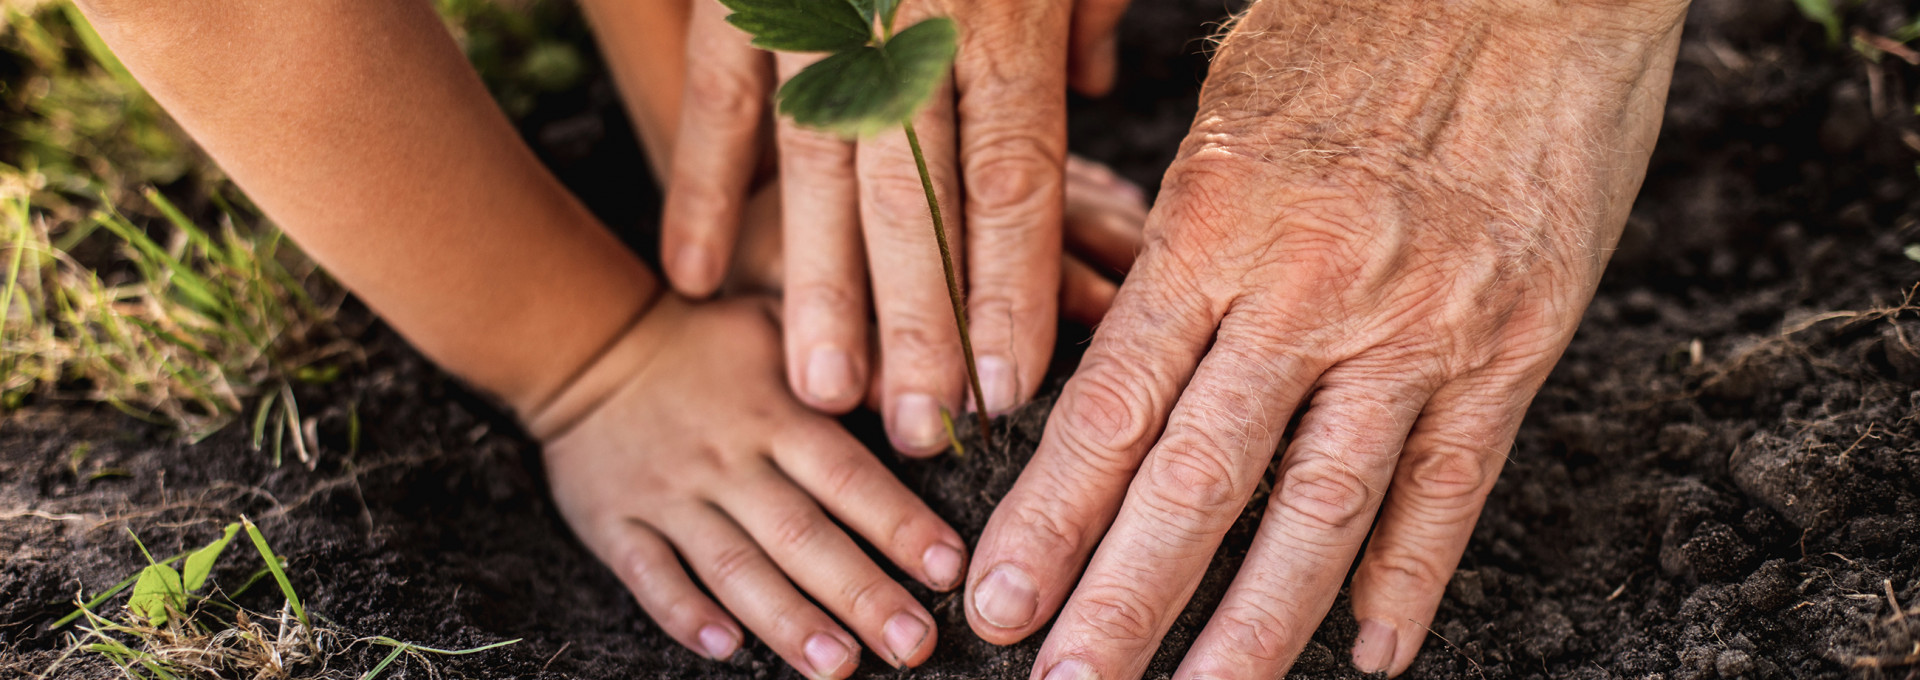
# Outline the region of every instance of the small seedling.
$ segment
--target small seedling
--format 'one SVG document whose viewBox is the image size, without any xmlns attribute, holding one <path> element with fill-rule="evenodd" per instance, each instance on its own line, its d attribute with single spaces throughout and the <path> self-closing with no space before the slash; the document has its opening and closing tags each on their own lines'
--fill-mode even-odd
<svg viewBox="0 0 1920 680">
<path fill-rule="evenodd" d="M 950 68 L 957 52 L 957 30 L 953 21 L 943 17 L 928 19 L 895 33 L 893 28 L 900 0 L 720 0 L 732 12 L 726 20 L 753 36 L 753 46 L 774 51 L 830 53 L 789 79 L 777 92 L 778 111 L 800 125 L 849 137 L 869 136 L 897 124 L 902 128 L 911 149 L 928 206 L 964 358 L 982 438 L 991 443 L 991 431 L 971 344 L 963 293 L 960 287 L 940 208 L 912 118 L 926 104 Z"/>
<path fill-rule="evenodd" d="M 281 558 L 269 547 L 258 527 L 243 515 L 240 522 L 228 524 L 218 538 L 198 549 L 156 561 L 137 535 L 132 538 L 149 563 L 140 572 L 91 599 L 78 603 L 75 611 L 50 625 L 54 630 L 78 621 L 81 634 L 41 677 L 49 677 L 76 652 L 96 652 L 130 678 L 168 680 L 192 677 L 287 677 L 294 666 L 326 662 L 351 647 L 361 645 L 393 648 L 360 679 L 373 680 L 404 655 L 425 661 L 425 655 L 467 655 L 518 643 L 519 638 L 466 649 L 440 649 L 380 636 L 358 638 L 344 648 L 332 642 L 343 638 L 337 630 L 314 624 L 287 576 Z M 237 589 L 223 595 L 210 590 L 209 577 L 225 551 L 243 529 L 265 564 Z M 270 574 L 279 587 L 286 603 L 277 617 L 265 617 L 240 608 L 233 600 Z M 109 599 L 130 588 L 124 620 L 116 621 L 95 611 Z M 208 605 L 231 613 L 230 619 L 222 619 L 204 609 Z"/>
</svg>

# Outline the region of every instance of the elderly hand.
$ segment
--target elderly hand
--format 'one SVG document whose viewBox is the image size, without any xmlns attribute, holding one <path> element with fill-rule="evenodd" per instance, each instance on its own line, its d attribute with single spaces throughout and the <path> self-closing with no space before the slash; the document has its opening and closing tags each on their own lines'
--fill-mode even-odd
<svg viewBox="0 0 1920 680">
<path fill-rule="evenodd" d="M 1054 340 L 1060 279 L 1066 85 L 1096 93 L 1110 86 L 1114 67 L 1112 32 L 1125 0 L 925 0 L 903 4 L 897 26 L 944 13 L 962 29 L 953 82 L 916 121 L 941 199 L 969 294 L 971 330 L 986 407 L 1003 411 L 1030 396 L 1046 370 Z M 966 379 L 923 192 L 907 145 L 898 131 L 853 144 L 798 128 L 783 120 L 776 132 L 786 245 L 784 339 L 791 388 L 806 404 L 836 413 L 858 406 L 875 375 L 891 440 L 903 453 L 934 454 L 947 444 L 939 409 L 962 411 Z M 688 71 L 663 223 L 662 250 L 666 273 L 677 290 L 696 297 L 712 294 L 724 281 L 742 206 L 760 166 L 762 125 L 776 69 L 784 79 L 809 63 L 805 55 L 772 56 L 748 46 L 748 36 L 724 22 L 727 10 L 715 0 L 696 0 L 688 36 Z M 869 300 L 877 317 L 882 367 L 869 366 L 868 336 Z"/>
<path fill-rule="evenodd" d="M 985 529 L 969 574 L 966 607 L 973 629 L 988 641 L 1007 644 L 1033 633 L 1059 611 L 1033 673 L 1048 678 L 1138 678 L 1201 578 L 1222 537 L 1268 473 L 1275 480 L 1259 531 L 1233 583 L 1175 678 L 1271 678 L 1285 672 L 1331 606 L 1356 555 L 1351 597 L 1360 632 L 1352 660 L 1361 671 L 1403 672 L 1411 664 L 1531 398 L 1571 337 L 1627 216 L 1656 136 L 1686 3 L 1682 0 L 1478 0 L 1444 3 L 1262 1 L 1231 31 L 1214 62 L 1197 117 L 1147 225 L 1147 246 L 1055 408 L 1039 450 Z"/>
</svg>

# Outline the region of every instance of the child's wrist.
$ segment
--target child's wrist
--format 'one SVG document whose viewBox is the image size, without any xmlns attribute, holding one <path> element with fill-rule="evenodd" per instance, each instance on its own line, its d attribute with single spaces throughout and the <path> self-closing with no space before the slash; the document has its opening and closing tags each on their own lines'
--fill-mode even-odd
<svg viewBox="0 0 1920 680">
<path fill-rule="evenodd" d="M 658 352 L 685 325 L 679 322 L 691 308 L 687 301 L 671 293 L 663 293 L 643 306 L 631 322 L 543 403 L 517 409 L 519 418 L 528 432 L 540 441 L 551 441 L 563 435 L 608 400 L 634 376 L 646 369 Z"/>
</svg>

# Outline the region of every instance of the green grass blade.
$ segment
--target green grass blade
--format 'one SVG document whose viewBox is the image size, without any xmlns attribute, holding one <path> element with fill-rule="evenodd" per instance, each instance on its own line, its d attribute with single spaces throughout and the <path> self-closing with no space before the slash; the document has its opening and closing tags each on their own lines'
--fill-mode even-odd
<svg viewBox="0 0 1920 680">
<path fill-rule="evenodd" d="M 403 642 L 390 638 L 382 636 L 374 639 L 375 644 L 388 645 L 418 651 L 450 656 L 467 655 L 491 650 L 515 644 L 523 640 L 518 638 L 461 650 L 448 650 L 429 647 Z"/>
<path fill-rule="evenodd" d="M 306 627 L 311 628 L 306 612 L 284 571 L 281 567 L 278 558 L 268 545 L 258 528 L 251 520 L 243 515 L 241 519 L 246 532 L 265 562 L 299 621 Z"/>
<path fill-rule="evenodd" d="M 406 646 L 394 646 L 393 650 L 380 662 L 365 674 L 361 676 L 360 680 L 372 680 L 382 672 L 407 650 Z"/>
</svg>

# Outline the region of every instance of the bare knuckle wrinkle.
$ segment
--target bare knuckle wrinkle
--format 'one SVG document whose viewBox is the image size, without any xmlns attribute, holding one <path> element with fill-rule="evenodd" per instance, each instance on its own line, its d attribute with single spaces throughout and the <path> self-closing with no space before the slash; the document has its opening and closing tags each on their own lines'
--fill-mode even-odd
<svg viewBox="0 0 1920 680">
<path fill-rule="evenodd" d="M 1132 383 L 1122 370 L 1097 370 L 1083 374 L 1076 388 L 1059 406 L 1062 434 L 1070 444 L 1078 444 L 1076 453 L 1104 453 L 1110 456 L 1138 451 L 1146 441 L 1152 420 L 1150 398 L 1144 388 Z"/>
<path fill-rule="evenodd" d="M 1314 523 L 1318 529 L 1333 530 L 1350 528 L 1358 522 L 1368 505 L 1371 492 L 1353 472 L 1336 468 L 1332 462 L 1297 465 L 1282 472 L 1279 486 L 1273 497 L 1274 503 L 1288 511 L 1291 516 Z"/>
<path fill-rule="evenodd" d="M 972 204 L 969 211 L 984 219 L 1016 219 L 1024 215 L 1038 216 L 1040 205 L 1060 199 L 1063 183 L 1063 165 L 1049 151 L 1043 143 L 1027 134 L 1002 136 L 987 146 L 967 155 L 965 173 L 967 188 Z"/>
<path fill-rule="evenodd" d="M 1150 606 L 1144 601 L 1145 594 L 1115 585 L 1105 585 L 1090 592 L 1081 599 L 1081 617 L 1099 641 L 1144 643 L 1152 641 L 1158 631 L 1157 619 L 1153 614 L 1158 608 Z"/>
<path fill-rule="evenodd" d="M 723 125 L 738 126 L 744 131 L 749 131 L 760 115 L 765 93 L 751 86 L 749 79 L 726 70 L 706 69 L 703 73 L 695 74 L 686 81 L 688 103 L 704 116 L 711 116 L 709 123 L 717 122 Z"/>
<path fill-rule="evenodd" d="M 1236 483 L 1237 475 L 1226 451 L 1183 443 L 1179 445 L 1164 444 L 1150 456 L 1144 473 L 1152 491 L 1183 515 L 1208 517 L 1236 514 L 1242 502 L 1240 484 Z"/>
<path fill-rule="evenodd" d="M 797 551 L 804 550 L 815 543 L 824 526 L 816 517 L 809 513 L 789 512 L 779 519 L 773 528 L 773 545 L 782 546 Z"/>
<path fill-rule="evenodd" d="M 1273 663 L 1285 660 L 1288 655 L 1288 636 L 1285 626 L 1264 612 L 1230 611 L 1216 615 L 1212 624 L 1219 627 L 1219 635 L 1228 643 L 1226 647 L 1247 659 Z"/>
<path fill-rule="evenodd" d="M 1454 447 L 1440 447 L 1417 453 L 1410 452 L 1402 464 L 1408 466 L 1407 474 L 1414 487 L 1413 491 L 1424 498 L 1455 501 L 1476 499 L 1490 476 L 1484 458 L 1471 450 Z"/>
<path fill-rule="evenodd" d="M 708 569 L 711 577 L 708 581 L 709 589 L 716 592 L 726 590 L 743 581 L 759 557 L 758 548 L 750 544 L 742 543 L 721 550 L 709 563 Z"/>
<path fill-rule="evenodd" d="M 1443 575 L 1438 567 L 1422 556 L 1400 551 L 1384 551 L 1377 555 L 1369 555 L 1370 569 L 1394 592 L 1423 595 L 1437 592 L 1445 587 L 1449 574 Z"/>
</svg>

